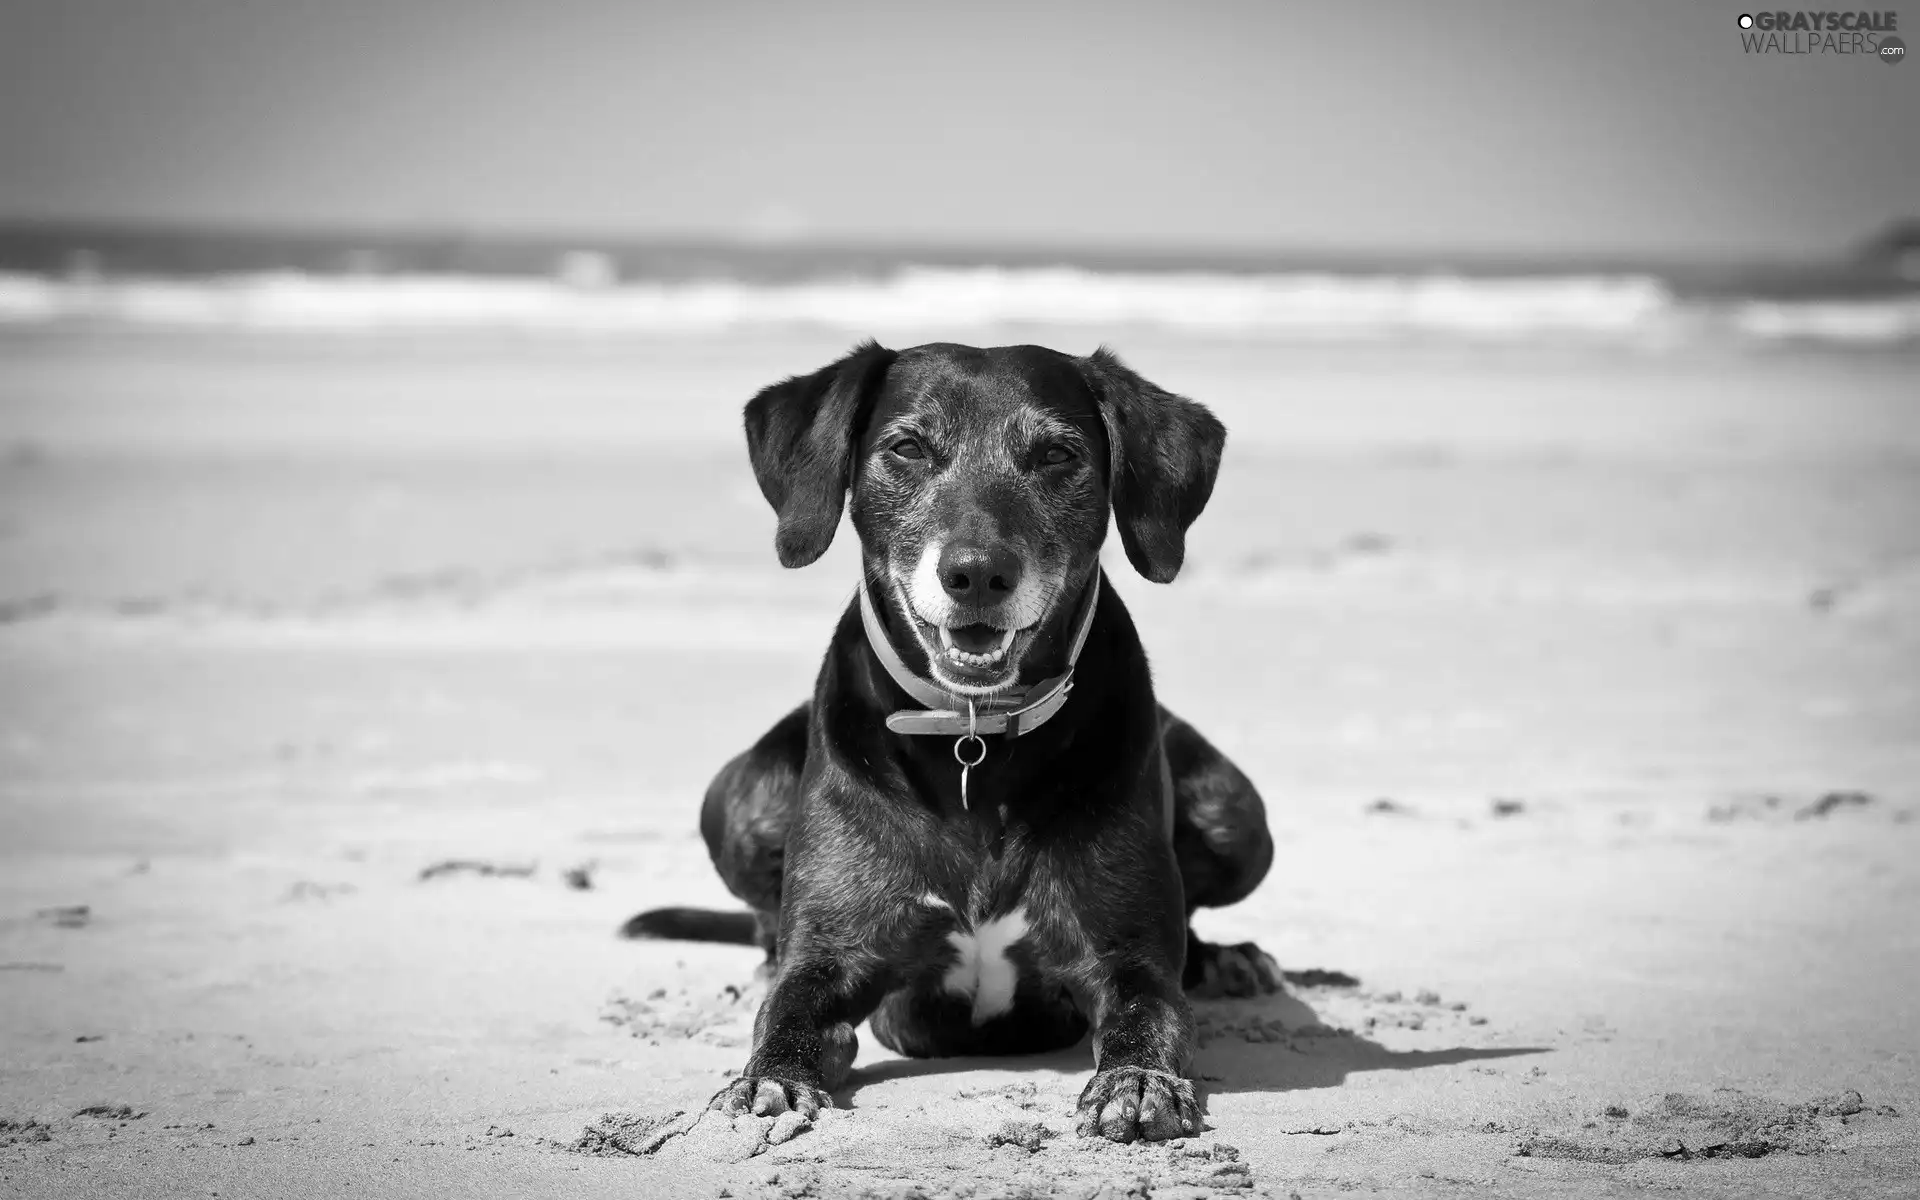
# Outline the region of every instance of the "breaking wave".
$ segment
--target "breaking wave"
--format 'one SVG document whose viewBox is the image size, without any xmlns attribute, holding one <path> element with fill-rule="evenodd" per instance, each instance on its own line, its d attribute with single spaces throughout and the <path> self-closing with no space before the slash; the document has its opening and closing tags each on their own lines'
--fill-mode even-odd
<svg viewBox="0 0 1920 1200">
<path fill-rule="evenodd" d="M 1642 274 L 1484 277 L 1438 274 L 1131 272 L 1065 267 L 907 267 L 887 276 L 778 283 L 734 280 L 635 281 L 446 275 L 330 275 L 278 272 L 195 278 L 62 278 L 0 272 L 0 324 L 110 323 L 146 326 L 291 330 L 505 330 L 566 333 L 695 332 L 774 326 L 812 326 L 862 332 L 1007 326 L 1155 327 L 1195 334 L 1313 340 L 1416 338 L 1491 340 L 1551 338 L 1665 345 L 1716 339 L 1753 343 L 1793 341 L 1871 348 L 1920 342 L 1920 293 L 1839 299 L 1683 298 L 1656 276 Z"/>
</svg>

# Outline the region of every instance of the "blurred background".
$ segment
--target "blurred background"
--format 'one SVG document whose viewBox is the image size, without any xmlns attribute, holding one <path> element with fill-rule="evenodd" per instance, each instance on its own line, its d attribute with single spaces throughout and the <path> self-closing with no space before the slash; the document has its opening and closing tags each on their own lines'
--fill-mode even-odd
<svg viewBox="0 0 1920 1200">
<path fill-rule="evenodd" d="M 1841 1043 L 1908 1000 L 1821 922 L 1845 892 L 1722 849 L 1658 877 L 1616 841 L 1667 828 L 1675 845 L 1818 808 L 1910 812 L 1920 757 L 1920 67 L 1858 54 L 1755 52 L 1729 3 L 886 5 L 0 0 L 0 868 L 13 910 L 129 893 L 126 864 L 197 863 L 171 961 L 229 943 L 206 931 L 298 880 L 397 878 L 446 855 L 597 864 L 596 937 L 625 912 L 674 899 L 727 904 L 692 832 L 709 775 L 804 695 L 858 567 L 847 536 L 815 567 L 781 572 L 739 435 L 739 407 L 763 384 L 826 363 L 858 339 L 1111 346 L 1149 379 L 1214 407 L 1232 431 L 1222 479 L 1175 585 L 1148 586 L 1115 554 L 1108 567 L 1143 628 L 1163 697 L 1244 766 L 1266 794 L 1283 849 L 1274 883 L 1208 928 L 1360 971 L 1419 961 L 1441 979 L 1500 945 L 1534 956 L 1547 935 L 1640 952 L 1648 979 L 1717 938 L 1637 941 L 1625 930 L 1676 898 L 1787 905 L 1854 1000 L 1813 999 Z M 1377 814 L 1406 810 L 1484 826 L 1497 798 L 1562 822 L 1527 856 L 1391 839 Z M 1700 976 L 1717 997 L 1774 988 L 1769 958 L 1741 956 Z M 1390 903 L 1367 908 L 1343 881 L 1394 853 Z"/>
</svg>

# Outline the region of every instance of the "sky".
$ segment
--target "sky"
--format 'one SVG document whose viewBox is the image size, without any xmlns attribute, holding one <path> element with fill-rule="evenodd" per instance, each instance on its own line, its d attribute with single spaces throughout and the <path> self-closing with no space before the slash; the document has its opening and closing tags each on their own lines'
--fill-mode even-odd
<svg viewBox="0 0 1920 1200">
<path fill-rule="evenodd" d="M 0 217 L 746 239 L 1390 252 L 1399 250 L 1805 256 L 1840 250 L 1899 216 L 1920 216 L 1920 64 L 1823 55 L 1754 57 L 1741 52 L 1738 0 L 1169 4 L 873 4 L 615 0 L 0 0 Z M 1920 46 L 1920 3 L 1900 32 Z"/>
</svg>

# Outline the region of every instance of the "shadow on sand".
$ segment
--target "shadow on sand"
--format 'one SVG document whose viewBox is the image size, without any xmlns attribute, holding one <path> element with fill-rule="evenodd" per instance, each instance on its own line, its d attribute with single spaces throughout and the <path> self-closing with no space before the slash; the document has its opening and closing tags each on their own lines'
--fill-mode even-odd
<svg viewBox="0 0 1920 1200">
<path fill-rule="evenodd" d="M 1277 1092 L 1341 1086 L 1351 1073 L 1387 1070 L 1413 1070 L 1510 1057 L 1550 1053 L 1551 1047 L 1456 1046 L 1426 1050 L 1393 1050 L 1355 1032 L 1328 1026 L 1302 995 L 1284 992 L 1258 999 L 1193 1001 L 1201 1043 L 1191 1070 L 1204 1093 Z M 866 1086 L 891 1080 L 960 1071 L 994 1069 L 1075 1074 L 1091 1066 L 1091 1047 L 1085 1039 L 1068 1049 L 1032 1056 L 889 1060 L 858 1068 L 836 1096 L 836 1103 L 857 1108 L 857 1094 Z"/>
</svg>

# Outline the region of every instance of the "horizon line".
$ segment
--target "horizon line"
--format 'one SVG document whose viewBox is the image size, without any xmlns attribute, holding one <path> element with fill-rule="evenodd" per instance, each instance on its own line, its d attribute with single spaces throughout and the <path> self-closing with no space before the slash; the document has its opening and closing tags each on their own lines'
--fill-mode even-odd
<svg viewBox="0 0 1920 1200">
<path fill-rule="evenodd" d="M 699 230 L 628 231 L 484 227 L 454 222 L 376 223 L 153 218 L 113 219 L 0 214 L 0 242 L 82 241 L 87 239 L 233 243 L 276 241 L 349 248 L 357 240 L 370 250 L 392 247 L 496 248 L 554 252 L 718 252 L 775 258 L 785 255 L 874 256 L 898 261 L 923 256 L 944 264 L 1012 259 L 1025 266 L 1051 258 L 1068 264 L 1090 260 L 1160 269 L 1180 265 L 1239 271 L 1320 264 L 1341 266 L 1430 264 L 1486 267 L 1553 263 L 1611 270 L 1687 267 L 1810 268 L 1856 265 L 1877 250 L 1920 243 L 1920 218 L 1896 218 L 1861 232 L 1838 250 L 1822 252 L 1688 251 L 1614 247 L 1523 248 L 1489 245 L 1374 247 L 1317 244 L 1077 241 L 1069 238 L 883 235 L 868 237 L 790 235 L 781 237 Z"/>
</svg>

